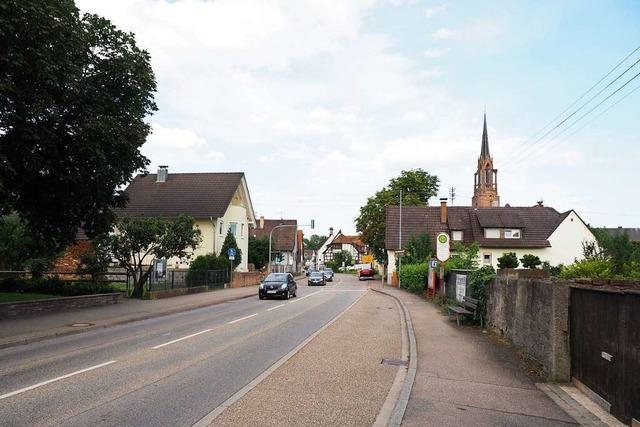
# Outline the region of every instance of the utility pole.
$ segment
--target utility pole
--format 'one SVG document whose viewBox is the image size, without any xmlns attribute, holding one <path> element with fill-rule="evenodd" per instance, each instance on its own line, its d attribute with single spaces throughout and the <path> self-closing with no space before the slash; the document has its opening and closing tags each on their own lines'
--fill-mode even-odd
<svg viewBox="0 0 640 427">
<path fill-rule="evenodd" d="M 400 190 L 399 203 L 399 241 L 398 264 L 398 288 L 400 288 L 401 282 L 400 276 L 401 270 L 401 263 L 402 241 L 402 190 Z"/>
<path fill-rule="evenodd" d="M 455 198 L 456 195 L 455 191 L 455 187 L 450 187 L 449 194 L 450 194 L 451 204 L 453 207 Z"/>
</svg>

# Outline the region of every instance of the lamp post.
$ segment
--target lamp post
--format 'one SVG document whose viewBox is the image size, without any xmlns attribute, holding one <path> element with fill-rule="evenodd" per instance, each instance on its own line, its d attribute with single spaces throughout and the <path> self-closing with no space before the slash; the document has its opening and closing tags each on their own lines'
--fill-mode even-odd
<svg viewBox="0 0 640 427">
<path fill-rule="evenodd" d="M 269 236 L 269 254 L 268 269 L 268 273 L 272 273 L 272 261 L 271 263 L 272 257 L 272 235 L 275 230 L 279 228 L 292 227 L 298 227 L 298 225 L 296 224 L 281 224 L 276 226 L 270 231 Z M 315 225 L 315 221 L 313 218 L 308 225 L 299 225 L 303 227 L 308 226 L 312 229 L 314 229 Z"/>
</svg>

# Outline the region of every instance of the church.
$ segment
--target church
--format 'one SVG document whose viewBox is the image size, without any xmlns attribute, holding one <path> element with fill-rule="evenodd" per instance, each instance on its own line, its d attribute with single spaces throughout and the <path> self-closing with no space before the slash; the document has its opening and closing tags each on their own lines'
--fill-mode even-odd
<svg viewBox="0 0 640 427">
<path fill-rule="evenodd" d="M 582 242 L 593 242 L 595 238 L 588 227 L 574 210 L 560 212 L 539 202 L 531 206 L 501 206 L 498 188 L 498 172 L 491 154 L 485 113 L 482 133 L 480 151 L 474 176 L 474 191 L 470 206 L 447 206 L 447 198 L 440 198 L 440 206 L 403 206 L 401 211 L 398 206 L 386 206 L 386 223 L 385 244 L 388 260 L 390 280 L 396 264 L 396 251 L 403 249 L 411 238 L 424 233 L 428 234 L 435 249 L 436 236 L 442 232 L 449 233 L 451 244 L 460 243 L 466 245 L 477 243 L 480 248 L 478 264 L 497 267 L 497 259 L 507 252 L 515 252 L 519 259 L 526 254 L 537 255 L 543 261 L 548 261 L 551 265 L 568 264 L 583 258 Z"/>
</svg>

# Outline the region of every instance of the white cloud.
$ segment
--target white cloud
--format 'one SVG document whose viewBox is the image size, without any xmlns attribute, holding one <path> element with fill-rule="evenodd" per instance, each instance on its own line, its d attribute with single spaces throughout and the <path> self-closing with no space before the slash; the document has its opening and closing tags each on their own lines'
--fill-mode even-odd
<svg viewBox="0 0 640 427">
<path fill-rule="evenodd" d="M 423 51 L 423 55 L 428 58 L 437 58 L 442 56 L 447 53 L 450 49 L 442 48 L 430 48 Z"/>
<path fill-rule="evenodd" d="M 425 18 L 430 19 L 434 17 L 434 16 L 443 12 L 447 9 L 448 5 L 445 3 L 431 7 L 428 7 L 424 9 L 424 14 Z"/>
<path fill-rule="evenodd" d="M 434 40 L 438 41 L 443 40 L 449 40 L 454 39 L 458 36 L 458 32 L 453 30 L 449 28 L 441 28 L 432 33 L 430 37 Z"/>
</svg>

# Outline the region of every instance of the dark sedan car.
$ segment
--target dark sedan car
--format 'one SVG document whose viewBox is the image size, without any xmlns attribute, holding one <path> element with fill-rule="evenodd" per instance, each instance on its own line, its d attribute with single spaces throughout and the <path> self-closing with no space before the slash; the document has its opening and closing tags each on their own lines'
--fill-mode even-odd
<svg viewBox="0 0 640 427">
<path fill-rule="evenodd" d="M 297 289 L 296 283 L 293 277 L 290 273 L 270 273 L 259 286 L 259 299 L 263 299 L 269 297 L 280 297 L 288 300 L 291 297 L 296 297 Z"/>
<path fill-rule="evenodd" d="M 317 285 L 326 285 L 326 281 L 325 276 L 322 272 L 313 272 L 309 275 L 308 282 L 308 286 Z"/>
<path fill-rule="evenodd" d="M 326 280 L 326 281 L 331 282 L 333 281 L 334 273 L 332 269 L 330 268 L 324 268 L 323 273 Z"/>
</svg>

